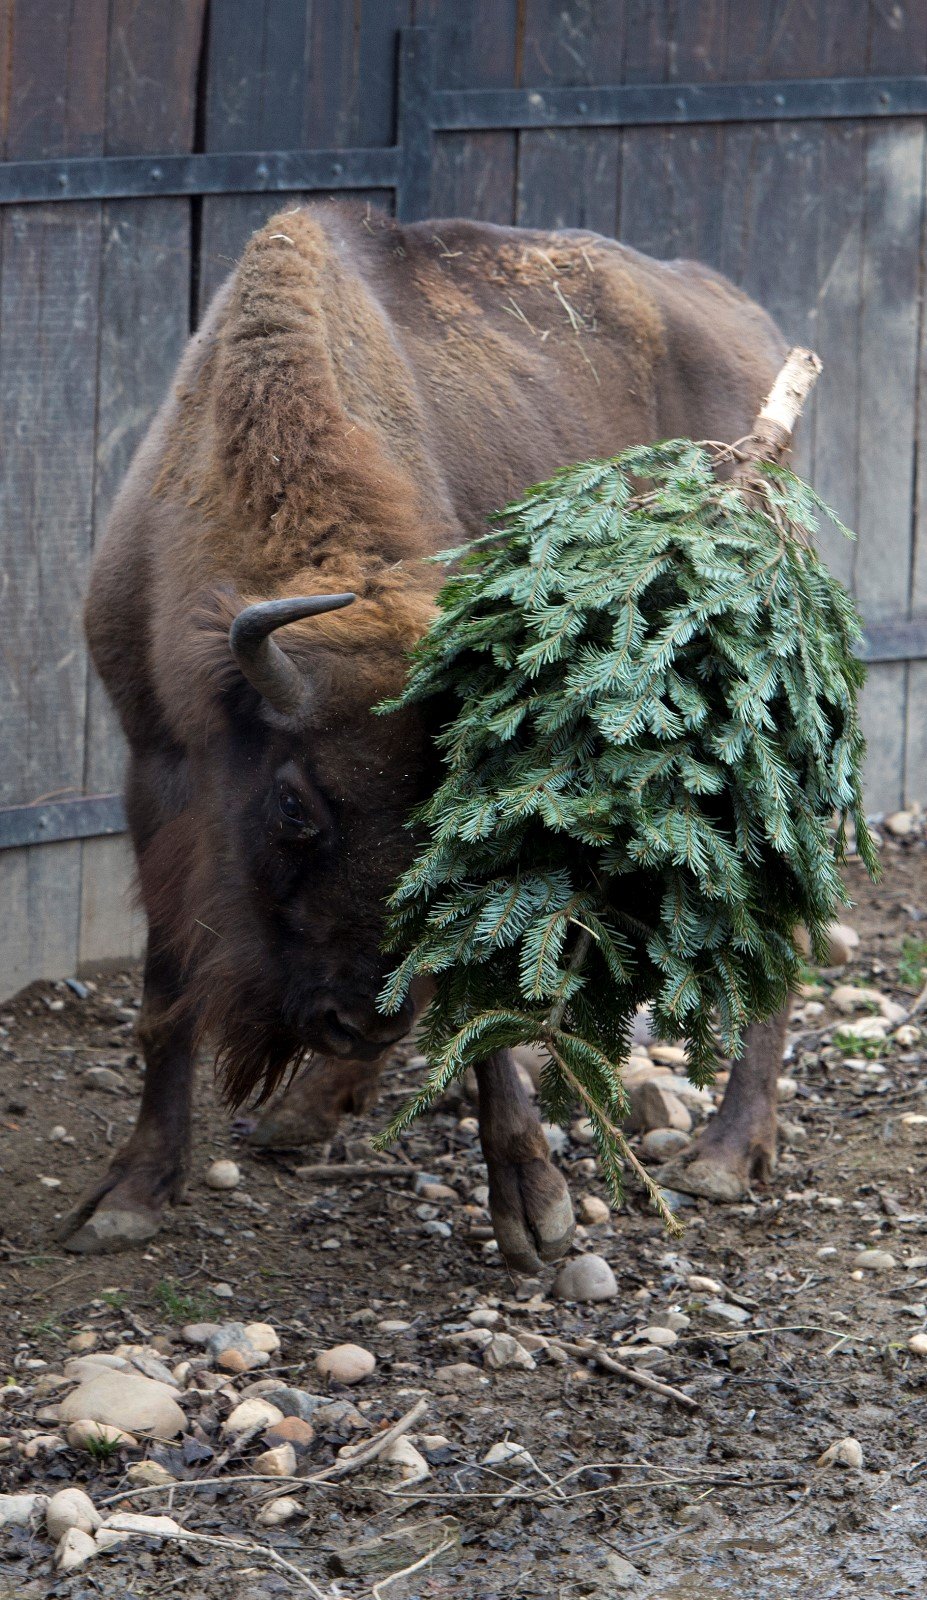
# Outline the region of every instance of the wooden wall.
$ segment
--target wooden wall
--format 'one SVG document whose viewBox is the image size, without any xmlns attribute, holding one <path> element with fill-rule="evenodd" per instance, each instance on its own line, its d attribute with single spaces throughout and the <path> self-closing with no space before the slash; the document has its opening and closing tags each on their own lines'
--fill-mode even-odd
<svg viewBox="0 0 927 1600">
<path fill-rule="evenodd" d="M 91 0 L 0 0 L 0 157 L 5 158 L 389 145 L 394 135 L 396 29 L 412 22 L 437 27 L 440 86 L 461 88 L 907 74 L 927 71 L 927 0 L 438 0 Z M 826 533 L 827 555 L 871 622 L 927 611 L 927 419 L 922 410 L 925 129 L 915 120 L 449 134 L 438 137 L 430 210 L 535 226 L 587 225 L 657 255 L 693 255 L 718 266 L 769 307 L 789 336 L 814 344 L 826 368 L 803 438 L 801 464 L 861 536 L 855 546 Z M 131 452 L 166 385 L 185 338 L 250 231 L 279 205 L 279 196 L 215 197 L 12 206 L 0 209 L 0 805 L 119 788 L 123 751 L 81 645 L 80 610 L 90 555 Z M 140 932 L 128 902 L 125 841 L 98 839 L 0 851 L 0 992 L 136 951 Z M 870 806 L 878 811 L 927 794 L 927 662 L 875 666 L 866 693 Z M 369 191 L 370 204 L 390 206 L 390 193 Z"/>
</svg>

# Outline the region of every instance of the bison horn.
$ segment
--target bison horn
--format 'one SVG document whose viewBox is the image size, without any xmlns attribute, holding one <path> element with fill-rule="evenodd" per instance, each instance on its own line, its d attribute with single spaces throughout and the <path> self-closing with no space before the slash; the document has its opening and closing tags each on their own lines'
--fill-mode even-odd
<svg viewBox="0 0 927 1600">
<path fill-rule="evenodd" d="M 306 680 L 299 668 L 270 636 L 276 629 L 302 619 L 347 606 L 357 597 L 351 593 L 287 598 L 253 604 L 242 610 L 232 622 L 229 634 L 231 652 L 244 676 L 276 711 L 291 715 L 301 709 L 306 697 Z"/>
</svg>

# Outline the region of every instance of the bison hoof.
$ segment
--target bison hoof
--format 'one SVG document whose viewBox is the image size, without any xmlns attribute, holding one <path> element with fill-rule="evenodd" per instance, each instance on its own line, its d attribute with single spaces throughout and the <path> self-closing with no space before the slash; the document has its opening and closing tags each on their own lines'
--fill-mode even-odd
<svg viewBox="0 0 927 1600">
<path fill-rule="evenodd" d="M 663 1187 L 719 1203 L 731 1203 L 744 1199 L 748 1186 L 738 1173 L 707 1156 L 687 1164 L 683 1161 L 671 1162 L 659 1169 L 654 1175 L 656 1179 Z"/>
<path fill-rule="evenodd" d="M 490 1211 L 494 1230 L 501 1254 L 510 1270 L 528 1274 L 538 1273 L 543 1264 L 559 1259 L 569 1249 L 575 1225 L 572 1205 L 565 1180 L 549 1161 L 539 1158 L 516 1163 L 501 1163 L 490 1167 Z"/>
<path fill-rule="evenodd" d="M 80 1224 L 80 1213 L 65 1219 L 58 1237 L 66 1250 L 74 1253 L 91 1254 L 111 1253 L 136 1247 L 150 1240 L 158 1231 L 161 1224 L 161 1214 L 154 1211 L 118 1208 L 101 1208 Z"/>
</svg>

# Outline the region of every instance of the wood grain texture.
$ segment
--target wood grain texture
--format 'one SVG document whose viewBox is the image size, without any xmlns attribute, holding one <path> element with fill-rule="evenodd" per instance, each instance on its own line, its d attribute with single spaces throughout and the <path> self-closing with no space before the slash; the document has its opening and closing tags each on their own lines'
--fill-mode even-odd
<svg viewBox="0 0 927 1600">
<path fill-rule="evenodd" d="M 924 124 L 912 121 L 865 129 L 864 252 L 861 278 L 860 357 L 859 539 L 854 560 L 854 587 L 861 610 L 872 619 L 911 611 L 915 561 L 912 492 L 917 452 L 920 347 L 922 343 L 920 251 L 924 228 Z M 891 809 L 912 795 L 911 782 L 923 779 L 923 668 L 873 666 L 863 699 L 864 725 L 869 745 L 866 776 L 867 801 L 876 810 Z M 923 6 L 908 4 L 887 15 L 877 7 L 873 14 L 868 49 L 868 69 L 878 73 L 924 71 L 927 64 L 927 24 Z"/>
<path fill-rule="evenodd" d="M 616 235 L 622 134 L 615 129 L 525 131 L 519 137 L 515 221 L 529 227 L 583 227 L 610 236 Z M 579 86 L 620 81 L 624 59 L 626 0 L 583 0 L 582 4 L 566 9 L 555 0 L 527 0 L 522 58 L 522 80 L 528 87 Z"/>
<path fill-rule="evenodd" d="M 91 543 L 100 236 L 99 206 L 88 204 L 66 207 L 9 207 L 0 220 L 0 437 L 3 441 L 3 472 L 0 476 L 0 579 L 5 610 L 1 669 L 5 749 L 0 791 L 8 802 L 26 802 L 53 791 L 80 793 L 83 775 L 86 672 L 80 622 L 81 596 Z M 56 0 L 42 8 L 17 0 L 7 7 L 2 152 L 6 159 L 35 159 L 62 154 L 91 155 L 102 151 L 107 0 Z M 9 993 L 40 974 L 73 970 L 78 952 L 81 846 L 70 843 L 0 853 L 0 903 L 4 908 L 0 953 L 0 992 Z"/>
<path fill-rule="evenodd" d="M 210 0 L 208 49 L 200 70 L 206 0 L 0 0 L 0 154 L 7 159 L 192 150 L 384 145 L 394 139 L 397 29 L 409 22 L 437 29 L 439 84 L 448 88 L 711 81 L 918 72 L 927 69 L 927 0 L 429 0 Z M 927 242 L 924 126 L 913 121 L 440 135 L 432 180 L 433 213 L 605 231 L 659 256 L 689 255 L 721 267 L 823 356 L 825 372 L 802 426 L 797 463 L 861 535 L 857 547 L 825 528 L 821 548 L 868 618 L 927 613 L 927 329 L 922 309 Z M 0 656 L 4 711 L 0 798 L 11 804 L 50 792 L 118 787 L 123 746 L 84 657 L 78 616 L 89 556 L 135 444 L 168 384 L 191 321 L 236 260 L 248 234 L 283 203 L 278 195 L 7 208 L 0 217 L 0 418 L 5 466 L 0 481 L 0 580 L 5 624 Z M 124 841 L 96 840 L 0 853 L 0 891 L 7 914 L 0 936 L 0 989 L 137 947 Z M 867 799 L 874 810 L 927 794 L 927 663 L 875 666 L 864 703 L 870 746 Z M 391 193 L 370 191 L 361 202 L 390 206 Z"/>
<path fill-rule="evenodd" d="M 438 28 L 438 83 L 443 88 L 502 88 L 517 84 L 520 52 L 519 7 L 516 0 L 430 0 L 419 2 L 415 21 Z M 433 211 L 437 217 L 461 216 L 508 225 L 514 221 L 517 135 L 503 131 L 438 136 L 432 186 Z"/>
<path fill-rule="evenodd" d="M 166 391 L 189 332 L 191 262 L 191 203 L 184 199 L 118 200 L 103 204 L 99 304 L 93 537 L 100 538 L 118 487 L 136 447 Z M 182 153 L 194 147 L 197 66 L 206 0 L 170 0 L 157 10 L 129 0 L 115 0 L 110 14 L 105 114 L 105 146 L 107 154 Z M 81 847 L 82 858 L 78 966 L 133 955 L 140 951 L 142 928 L 132 900 L 131 855 L 124 840 L 86 840 Z M 83 783 L 87 792 L 108 792 L 122 787 L 124 742 L 101 686 L 91 670 L 88 689 Z"/>
</svg>

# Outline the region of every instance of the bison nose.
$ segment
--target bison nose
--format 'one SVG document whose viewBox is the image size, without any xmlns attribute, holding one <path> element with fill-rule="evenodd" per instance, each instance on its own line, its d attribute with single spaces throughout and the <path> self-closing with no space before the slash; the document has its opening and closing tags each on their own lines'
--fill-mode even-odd
<svg viewBox="0 0 927 1600">
<path fill-rule="evenodd" d="M 342 1048 L 362 1056 L 381 1051 L 402 1038 L 408 1031 L 413 1021 L 414 1007 L 412 1001 L 406 1001 L 398 1013 L 387 1017 L 383 1016 L 373 1008 L 335 1005 L 325 1010 L 322 1017 L 323 1027 L 332 1041 L 337 1041 Z"/>
</svg>

